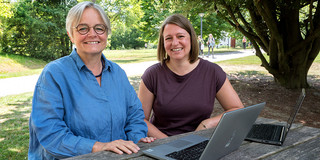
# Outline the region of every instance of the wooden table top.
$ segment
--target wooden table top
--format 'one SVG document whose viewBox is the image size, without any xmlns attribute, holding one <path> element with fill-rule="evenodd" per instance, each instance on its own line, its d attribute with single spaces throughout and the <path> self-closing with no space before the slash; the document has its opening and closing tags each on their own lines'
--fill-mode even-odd
<svg viewBox="0 0 320 160">
<path fill-rule="evenodd" d="M 314 128 L 295 123 L 292 126 L 290 132 L 289 132 L 283 145 L 281 146 L 271 145 L 259 143 L 244 141 L 238 150 L 234 151 L 222 158 L 223 159 L 304 159 L 308 160 L 313 159 L 320 159 L 320 128 Z M 153 158 L 147 156 L 142 153 L 142 150 L 145 150 L 149 148 L 160 144 L 167 143 L 187 135 L 194 134 L 210 138 L 211 134 L 213 133 L 214 129 L 208 129 L 206 130 L 186 133 L 162 139 L 159 139 L 151 143 L 138 143 L 138 145 L 141 149 L 138 153 L 129 155 L 127 154 L 119 155 L 109 151 L 105 151 L 94 153 L 68 158 L 68 160 L 75 160 L 84 159 L 88 160 L 113 159 L 148 160 L 153 160 Z M 283 124 L 286 122 L 280 122 L 276 120 L 269 119 L 263 118 L 258 118 L 257 123 L 263 122 L 264 123 L 278 123 Z"/>
</svg>

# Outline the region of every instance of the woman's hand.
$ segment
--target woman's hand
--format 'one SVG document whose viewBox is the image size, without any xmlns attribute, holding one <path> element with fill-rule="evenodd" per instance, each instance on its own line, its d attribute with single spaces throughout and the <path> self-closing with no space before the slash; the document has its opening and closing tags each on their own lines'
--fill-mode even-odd
<svg viewBox="0 0 320 160">
<path fill-rule="evenodd" d="M 139 142 L 150 143 L 154 141 L 155 140 L 157 139 L 154 137 L 144 137 L 146 138 L 141 138 L 139 141 Z"/>
<path fill-rule="evenodd" d="M 127 154 L 137 153 L 140 149 L 133 141 L 118 140 L 114 140 L 116 141 L 108 142 L 109 143 L 96 142 L 93 147 L 92 152 L 92 153 L 102 151 L 112 151 L 118 154 L 128 153 Z"/>
</svg>

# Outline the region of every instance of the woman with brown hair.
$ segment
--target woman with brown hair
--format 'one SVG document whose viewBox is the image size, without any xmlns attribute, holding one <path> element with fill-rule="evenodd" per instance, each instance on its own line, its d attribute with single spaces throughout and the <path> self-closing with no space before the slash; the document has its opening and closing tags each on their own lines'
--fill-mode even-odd
<svg viewBox="0 0 320 160">
<path fill-rule="evenodd" d="M 237 94 L 231 85 L 224 71 L 218 65 L 197 57 L 199 52 L 197 36 L 189 20 L 180 14 L 175 14 L 170 16 L 164 21 L 160 30 L 157 56 L 160 63 L 154 65 L 148 68 L 142 76 L 142 80 L 140 84 L 138 96 L 142 103 L 145 115 L 145 121 L 148 126 L 148 136 L 159 138 L 163 138 L 169 136 L 202 129 L 211 128 L 217 125 L 222 115 L 214 117 L 210 117 L 213 110 L 215 98 L 216 97 L 226 112 L 238 109 L 244 107 Z M 152 110 L 154 114 L 151 116 Z"/>
</svg>

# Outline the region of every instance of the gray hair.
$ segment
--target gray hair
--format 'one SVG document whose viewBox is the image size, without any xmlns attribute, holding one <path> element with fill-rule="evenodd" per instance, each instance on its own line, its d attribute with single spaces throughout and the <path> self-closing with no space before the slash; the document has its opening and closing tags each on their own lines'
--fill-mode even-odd
<svg viewBox="0 0 320 160">
<path fill-rule="evenodd" d="M 96 9 L 100 14 L 107 28 L 107 35 L 109 35 L 111 34 L 111 30 L 110 21 L 108 17 L 102 8 L 98 5 L 92 2 L 85 1 L 87 2 L 83 2 L 79 3 L 70 9 L 67 16 L 66 21 L 66 29 L 69 34 L 70 37 L 73 38 L 73 30 L 72 28 L 76 26 L 78 25 L 82 16 L 83 12 L 85 9 L 90 7 Z M 71 26 L 74 25 L 76 25 L 75 26 Z"/>
</svg>

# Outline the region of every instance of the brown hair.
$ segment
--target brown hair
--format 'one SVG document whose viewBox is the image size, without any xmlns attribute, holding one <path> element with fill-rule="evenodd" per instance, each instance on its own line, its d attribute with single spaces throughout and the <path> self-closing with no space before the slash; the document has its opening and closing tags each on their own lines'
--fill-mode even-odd
<svg viewBox="0 0 320 160">
<path fill-rule="evenodd" d="M 194 63 L 198 58 L 199 52 L 199 47 L 197 41 L 197 36 L 189 20 L 185 17 L 179 14 L 174 14 L 170 16 L 166 18 L 166 19 L 163 23 L 160 29 L 159 35 L 159 39 L 157 53 L 157 57 L 159 61 L 163 64 L 165 60 L 169 60 L 170 58 L 167 54 L 164 47 L 164 40 L 163 33 L 164 29 L 167 24 L 174 24 L 180 27 L 188 32 L 190 36 L 191 44 L 191 48 L 189 56 L 189 61 L 190 63 Z"/>
</svg>

